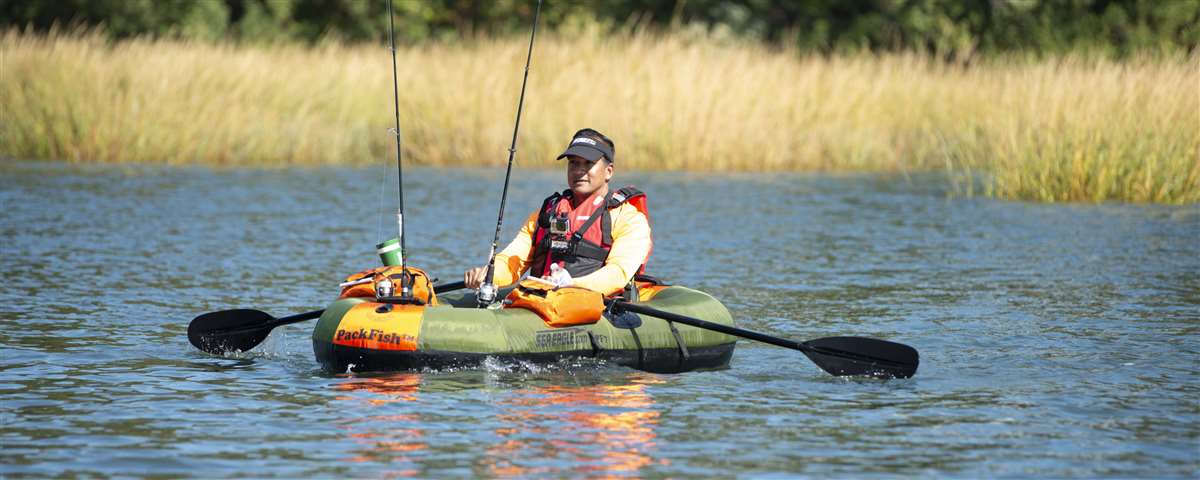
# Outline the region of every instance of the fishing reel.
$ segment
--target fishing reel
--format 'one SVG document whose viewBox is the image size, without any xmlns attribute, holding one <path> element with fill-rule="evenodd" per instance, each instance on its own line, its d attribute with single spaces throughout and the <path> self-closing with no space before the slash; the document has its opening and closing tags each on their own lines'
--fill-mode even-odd
<svg viewBox="0 0 1200 480">
<path fill-rule="evenodd" d="M 375 293 L 377 299 L 392 297 L 394 293 L 394 284 L 390 279 L 385 277 L 375 284 Z"/>
<path fill-rule="evenodd" d="M 413 289 L 414 279 L 413 275 L 406 273 L 396 273 L 382 278 L 375 283 L 375 294 L 377 302 L 392 304 L 423 304 L 423 302 L 413 297 Z"/>
<path fill-rule="evenodd" d="M 492 282 L 485 282 L 479 286 L 477 297 L 477 303 L 480 308 L 485 308 L 491 304 L 495 300 L 497 293 L 497 288 Z"/>
</svg>

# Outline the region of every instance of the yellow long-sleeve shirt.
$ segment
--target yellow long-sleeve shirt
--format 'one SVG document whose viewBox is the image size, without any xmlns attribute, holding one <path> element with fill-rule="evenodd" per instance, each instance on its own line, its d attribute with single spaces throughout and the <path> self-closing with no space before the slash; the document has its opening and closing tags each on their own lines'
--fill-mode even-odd
<svg viewBox="0 0 1200 480">
<path fill-rule="evenodd" d="M 613 244 L 603 267 L 592 273 L 573 279 L 573 286 L 585 288 L 606 294 L 618 293 L 629 282 L 647 257 L 652 247 L 651 229 L 647 217 L 627 202 L 610 211 Z M 517 236 L 496 256 L 494 282 L 498 286 L 513 284 L 527 268 L 533 251 L 533 236 L 537 226 L 539 210 L 528 217 Z"/>
</svg>

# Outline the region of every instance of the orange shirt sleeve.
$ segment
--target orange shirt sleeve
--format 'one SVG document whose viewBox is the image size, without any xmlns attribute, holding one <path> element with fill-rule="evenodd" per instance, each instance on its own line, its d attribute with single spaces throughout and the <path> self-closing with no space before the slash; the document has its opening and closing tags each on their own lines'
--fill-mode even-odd
<svg viewBox="0 0 1200 480">
<path fill-rule="evenodd" d="M 574 279 L 573 286 L 585 288 L 608 295 L 621 291 L 636 273 L 651 251 L 652 243 L 651 228 L 645 215 L 629 204 L 624 204 L 611 211 L 613 244 L 604 266 L 595 272 Z"/>
<path fill-rule="evenodd" d="M 529 216 L 517 235 L 501 252 L 497 254 L 493 282 L 496 286 L 506 286 L 516 282 L 528 266 L 527 263 L 532 252 L 532 245 L 533 237 L 539 212 L 535 211 Z"/>
</svg>

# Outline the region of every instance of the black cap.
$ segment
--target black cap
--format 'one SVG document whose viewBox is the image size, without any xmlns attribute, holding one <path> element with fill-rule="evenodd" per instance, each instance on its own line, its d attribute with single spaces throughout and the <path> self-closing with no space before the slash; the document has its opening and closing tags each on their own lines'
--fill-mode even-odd
<svg viewBox="0 0 1200 480">
<path fill-rule="evenodd" d="M 611 141 L 607 137 L 592 129 L 584 129 L 575 133 L 567 149 L 555 159 L 560 159 L 570 156 L 578 156 L 586 159 L 590 161 L 595 161 L 602 157 L 606 157 L 611 164 L 614 161 L 615 153 L 612 147 L 608 146 Z"/>
</svg>

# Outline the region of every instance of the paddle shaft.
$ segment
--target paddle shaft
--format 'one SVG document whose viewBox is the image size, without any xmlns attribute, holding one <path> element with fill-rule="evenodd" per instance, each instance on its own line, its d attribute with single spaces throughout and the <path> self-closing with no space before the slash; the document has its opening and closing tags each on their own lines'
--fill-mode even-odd
<svg viewBox="0 0 1200 480">
<path fill-rule="evenodd" d="M 248 330 L 253 329 L 272 329 L 276 327 L 304 321 L 320 317 L 324 313 L 324 309 L 302 313 L 277 319 L 270 322 L 246 329 Z"/>
<path fill-rule="evenodd" d="M 786 348 L 802 351 L 812 350 L 812 348 L 801 343 L 760 333 L 677 314 L 619 300 L 614 300 L 609 302 L 614 304 L 616 308 L 647 315 L 667 320 L 744 338 L 763 342 Z"/>
<path fill-rule="evenodd" d="M 664 311 L 619 300 L 608 300 L 618 309 L 622 309 L 692 326 L 762 342 L 811 354 L 830 355 L 847 359 L 885 365 L 899 366 L 904 365 L 887 359 L 846 350 L 837 350 L 811 345 L 805 342 L 797 342 L 752 331 Z"/>
<path fill-rule="evenodd" d="M 438 294 L 447 292 L 454 291 L 466 288 L 465 281 L 457 281 L 439 285 L 434 286 L 434 292 Z"/>
<path fill-rule="evenodd" d="M 273 320 L 269 322 L 252 326 L 227 331 L 226 333 L 235 333 L 241 331 L 249 331 L 265 329 L 273 329 L 280 326 L 296 323 L 320 317 L 324 313 L 324 309 L 294 315 Z M 441 293 L 458 290 L 466 287 L 464 281 L 458 281 L 436 286 L 434 288 L 435 293 Z"/>
</svg>

